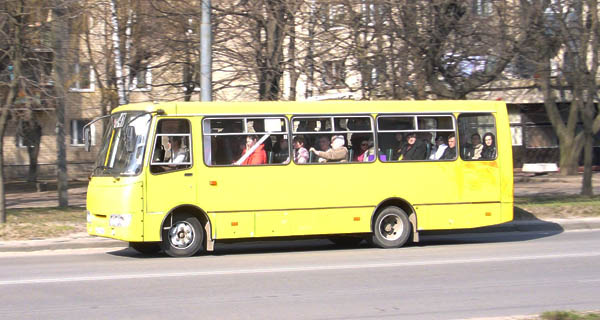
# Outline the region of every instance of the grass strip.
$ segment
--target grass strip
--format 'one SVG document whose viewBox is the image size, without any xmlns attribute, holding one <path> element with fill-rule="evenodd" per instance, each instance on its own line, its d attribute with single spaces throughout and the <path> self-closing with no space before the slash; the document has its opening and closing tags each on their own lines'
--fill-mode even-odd
<svg viewBox="0 0 600 320">
<path fill-rule="evenodd" d="M 83 209 L 79 207 L 68 207 L 66 208 L 53 207 L 49 208 L 7 209 L 7 223 L 0 225 L 0 240 L 4 241 L 19 240 L 31 240 L 65 236 L 77 232 L 85 232 L 86 217 Z"/>
<path fill-rule="evenodd" d="M 546 320 L 600 320 L 600 314 L 591 312 L 591 313 L 571 311 L 549 311 L 541 314 L 539 319 Z"/>
</svg>

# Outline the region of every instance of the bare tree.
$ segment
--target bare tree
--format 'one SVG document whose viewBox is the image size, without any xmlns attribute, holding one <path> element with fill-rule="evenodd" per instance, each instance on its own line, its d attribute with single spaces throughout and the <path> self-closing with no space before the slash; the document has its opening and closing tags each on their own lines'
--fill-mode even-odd
<svg viewBox="0 0 600 320">
<path fill-rule="evenodd" d="M 219 4 L 214 4 L 216 15 L 222 20 L 220 28 L 229 28 L 229 30 L 240 30 L 237 38 L 231 38 L 226 42 L 216 42 L 215 53 L 220 52 L 225 53 L 229 61 L 219 60 L 217 57 L 216 63 L 221 62 L 231 66 L 233 63 L 236 67 L 246 69 L 241 73 L 251 74 L 256 81 L 259 100 L 277 100 L 281 98 L 281 84 L 285 63 L 284 51 L 286 40 L 295 24 L 294 19 L 302 1 L 280 0 L 262 0 L 258 1 L 242 1 L 238 3 L 224 1 Z"/>
<path fill-rule="evenodd" d="M 522 55 L 535 69 L 536 84 L 543 95 L 545 108 L 559 141 L 560 157 L 559 164 L 561 174 L 567 175 L 576 174 L 582 150 L 585 148 L 584 157 L 585 176 L 583 180 L 582 194 L 592 195 L 591 173 L 593 137 L 600 129 L 600 118 L 597 105 L 598 95 L 597 81 L 598 63 L 598 40 L 600 36 L 598 29 L 598 17 L 597 0 L 578 1 L 566 0 L 552 2 L 539 0 L 538 1 L 521 1 L 524 19 L 529 19 L 533 28 L 529 30 L 529 47 L 535 49 L 523 51 Z M 570 102 L 564 103 L 560 97 L 570 97 Z"/>
<path fill-rule="evenodd" d="M 30 160 L 28 180 L 35 181 L 37 172 L 37 157 L 41 135 L 40 126 L 34 109 L 38 109 L 42 103 L 48 103 L 46 89 L 42 83 L 46 81 L 51 69 L 49 62 L 51 58 L 50 51 L 45 49 L 44 37 L 46 33 L 45 17 L 47 12 L 42 1 L 31 0 L 27 1 L 5 1 L 0 4 L 0 168 L 4 168 L 4 138 L 9 118 L 13 118 L 17 125 L 17 134 L 14 140 L 22 139 L 22 143 L 27 145 Z M 4 194 L 4 177 L 2 169 L 0 173 L 0 222 L 6 222 Z"/>
</svg>

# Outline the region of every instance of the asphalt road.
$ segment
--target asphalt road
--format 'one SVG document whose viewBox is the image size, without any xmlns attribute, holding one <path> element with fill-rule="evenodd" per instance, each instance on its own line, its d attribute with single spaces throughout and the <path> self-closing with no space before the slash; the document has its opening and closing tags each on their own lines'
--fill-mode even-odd
<svg viewBox="0 0 600 320">
<path fill-rule="evenodd" d="M 374 249 L 367 246 L 351 249 L 341 249 L 323 240 L 225 245 L 218 246 L 215 254 L 181 259 L 168 258 L 162 255 L 144 257 L 129 249 L 96 249 L 48 252 L 0 254 L 0 319 L 9 319 L 323 319 L 455 319 L 533 314 L 555 309 L 600 310 L 600 230 L 556 233 L 509 233 L 423 236 L 421 244 L 393 250 Z"/>
</svg>

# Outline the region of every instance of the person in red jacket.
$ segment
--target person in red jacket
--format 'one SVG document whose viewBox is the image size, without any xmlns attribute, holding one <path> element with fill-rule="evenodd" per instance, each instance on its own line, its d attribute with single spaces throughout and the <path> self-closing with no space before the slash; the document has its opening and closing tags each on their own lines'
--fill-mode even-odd
<svg viewBox="0 0 600 320">
<path fill-rule="evenodd" d="M 238 164 L 243 165 L 257 165 L 266 164 L 266 159 L 267 159 L 263 144 L 261 144 L 244 160 Z M 246 154 L 250 149 L 256 144 L 258 139 L 256 135 L 246 137 L 246 147 L 242 154 L 242 159 Z"/>
</svg>

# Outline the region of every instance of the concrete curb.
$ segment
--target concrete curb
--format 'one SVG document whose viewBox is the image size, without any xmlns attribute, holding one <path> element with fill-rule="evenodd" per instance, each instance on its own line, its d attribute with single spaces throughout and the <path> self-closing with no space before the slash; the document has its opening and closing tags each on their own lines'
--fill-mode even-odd
<svg viewBox="0 0 600 320">
<path fill-rule="evenodd" d="M 84 233 L 78 233 L 67 237 L 35 240 L 11 241 L 0 241 L 0 252 L 28 252 L 48 250 L 80 249 L 91 248 L 124 248 L 128 247 L 127 242 L 116 240 L 89 236 Z M 513 221 L 499 225 L 473 229 L 454 230 L 444 231 L 433 231 L 432 233 L 483 233 L 506 232 L 538 232 L 543 231 L 554 232 L 558 232 L 580 230 L 589 230 L 600 229 L 600 218 L 581 218 L 579 219 L 563 219 L 541 220 L 521 220 Z"/>
</svg>

